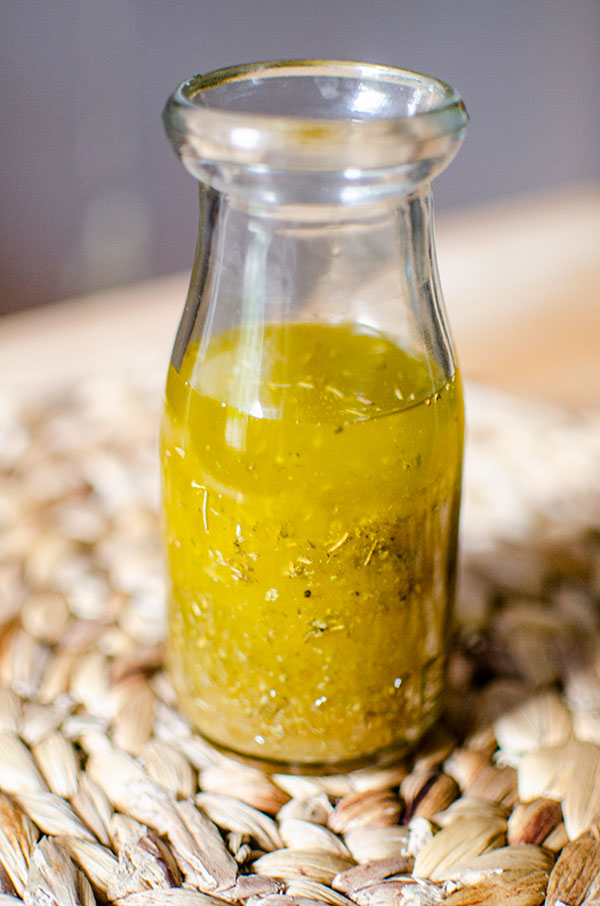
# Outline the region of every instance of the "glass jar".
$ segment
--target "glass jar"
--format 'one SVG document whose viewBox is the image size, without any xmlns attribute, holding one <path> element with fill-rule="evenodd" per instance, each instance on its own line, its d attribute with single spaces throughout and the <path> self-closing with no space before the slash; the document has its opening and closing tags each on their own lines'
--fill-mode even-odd
<svg viewBox="0 0 600 906">
<path fill-rule="evenodd" d="M 460 98 L 449 86 L 426 76 L 376 65 L 310 60 L 247 65 L 192 78 L 173 93 L 163 114 L 168 135 L 181 161 L 200 182 L 200 229 L 190 288 L 169 368 L 162 434 L 164 525 L 169 585 L 169 663 L 181 705 L 205 738 L 233 753 L 298 769 L 346 767 L 416 740 L 440 713 L 455 572 L 463 431 L 461 385 L 443 311 L 434 244 L 430 182 L 455 156 L 468 119 Z"/>
</svg>

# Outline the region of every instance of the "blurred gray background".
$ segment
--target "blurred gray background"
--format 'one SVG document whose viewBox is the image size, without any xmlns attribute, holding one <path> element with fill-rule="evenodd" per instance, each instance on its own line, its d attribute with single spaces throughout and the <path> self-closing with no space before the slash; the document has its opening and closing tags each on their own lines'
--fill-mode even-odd
<svg viewBox="0 0 600 906">
<path fill-rule="evenodd" d="M 346 0 L 2 0 L 0 7 L 0 68 L 3 99 L 0 182 L 1 202 L 0 311 L 10 311 L 191 266 L 196 234 L 196 191 L 194 182 L 175 158 L 163 134 L 160 117 L 165 98 L 179 82 L 197 72 L 247 61 L 300 57 L 360 59 L 428 72 L 449 82 L 462 93 L 471 116 L 470 130 L 458 158 L 436 183 L 436 208 L 442 212 L 600 178 L 600 0 Z"/>
</svg>

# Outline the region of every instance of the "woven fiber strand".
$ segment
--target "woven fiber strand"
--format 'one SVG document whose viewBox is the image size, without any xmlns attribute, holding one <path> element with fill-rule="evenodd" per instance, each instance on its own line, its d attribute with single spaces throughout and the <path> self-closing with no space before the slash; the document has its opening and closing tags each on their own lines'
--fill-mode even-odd
<svg viewBox="0 0 600 906">
<path fill-rule="evenodd" d="M 158 395 L 129 380 L 96 380 L 40 398 L 0 397 L 0 906 L 5 903 L 215 906 L 223 902 L 267 906 L 505 903 L 591 904 L 600 898 L 600 415 L 571 413 L 478 388 L 468 390 L 470 424 L 455 646 L 450 662 L 445 718 L 410 756 L 347 774 L 308 777 L 265 774 L 219 755 L 193 731 L 178 710 L 163 666 L 164 594 L 157 520 L 157 453 Z"/>
</svg>

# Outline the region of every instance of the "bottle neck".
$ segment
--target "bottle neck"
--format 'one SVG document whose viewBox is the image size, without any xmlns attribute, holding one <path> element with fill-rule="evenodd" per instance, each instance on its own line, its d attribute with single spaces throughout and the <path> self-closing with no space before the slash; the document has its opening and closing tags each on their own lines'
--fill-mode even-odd
<svg viewBox="0 0 600 906">
<path fill-rule="evenodd" d="M 422 162 L 412 160 L 395 166 L 370 170 L 350 167 L 338 170 L 318 171 L 291 171 L 255 166 L 240 166 L 193 159 L 183 161 L 201 183 L 228 197 L 230 205 L 262 210 L 263 215 L 320 221 L 338 219 L 347 212 L 350 217 L 363 216 L 360 210 L 379 205 L 400 205 L 413 194 L 426 195 L 431 191 L 431 160 L 424 166 Z"/>
<path fill-rule="evenodd" d="M 200 229 L 189 296 L 174 349 L 173 364 L 177 369 L 190 341 L 209 342 L 211 336 L 235 327 L 250 328 L 256 343 L 260 343 L 260 324 L 294 322 L 348 323 L 389 336 L 410 353 L 431 358 L 448 378 L 456 370 L 445 320 L 437 270 L 430 187 L 427 183 L 409 195 L 393 195 L 344 204 L 304 202 L 277 204 L 273 200 L 251 201 L 236 181 L 235 191 L 202 184 L 200 192 Z"/>
</svg>

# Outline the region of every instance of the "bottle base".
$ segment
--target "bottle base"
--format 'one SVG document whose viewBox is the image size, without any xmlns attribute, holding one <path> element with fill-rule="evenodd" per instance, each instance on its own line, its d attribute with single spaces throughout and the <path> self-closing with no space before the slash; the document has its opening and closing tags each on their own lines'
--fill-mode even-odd
<svg viewBox="0 0 600 906">
<path fill-rule="evenodd" d="M 388 767 L 407 757 L 416 746 L 438 721 L 441 715 L 440 709 L 435 709 L 420 726 L 411 733 L 409 738 L 405 737 L 382 748 L 346 759 L 339 759 L 312 761 L 299 761 L 271 758 L 245 753 L 220 743 L 201 731 L 198 734 L 217 752 L 244 766 L 258 769 L 268 774 L 282 774 L 315 776 L 343 774 L 362 769 L 371 768 L 375 769 Z"/>
</svg>

